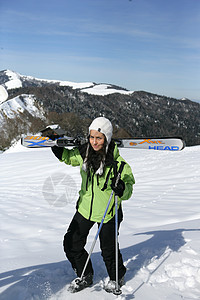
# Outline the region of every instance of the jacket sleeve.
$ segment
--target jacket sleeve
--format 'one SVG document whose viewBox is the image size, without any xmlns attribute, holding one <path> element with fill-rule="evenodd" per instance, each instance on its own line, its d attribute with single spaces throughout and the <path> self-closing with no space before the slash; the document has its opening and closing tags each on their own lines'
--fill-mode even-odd
<svg viewBox="0 0 200 300">
<path fill-rule="evenodd" d="M 75 148 L 69 149 L 63 148 L 62 157 L 61 155 L 60 161 L 66 163 L 67 165 L 78 166 L 82 164 L 83 162 L 83 160 L 81 156 L 78 148 L 77 147 L 73 147 Z"/>
<path fill-rule="evenodd" d="M 130 166 L 126 163 L 123 170 L 121 177 L 125 184 L 125 189 L 123 194 L 121 198 L 119 199 L 123 200 L 127 200 L 131 197 L 133 190 L 133 185 L 135 184 L 135 180 Z"/>
<path fill-rule="evenodd" d="M 62 159 L 62 155 L 63 153 L 64 147 L 53 146 L 52 148 L 51 146 L 51 149 L 55 156 L 60 160 Z"/>
</svg>

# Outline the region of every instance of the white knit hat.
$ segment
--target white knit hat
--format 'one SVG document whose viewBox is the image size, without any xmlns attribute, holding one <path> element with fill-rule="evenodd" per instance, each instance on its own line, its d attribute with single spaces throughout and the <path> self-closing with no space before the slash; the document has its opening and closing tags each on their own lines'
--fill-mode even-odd
<svg viewBox="0 0 200 300">
<path fill-rule="evenodd" d="M 109 145 L 112 137 L 113 129 L 111 122 L 106 118 L 104 117 L 99 117 L 95 119 L 94 119 L 90 126 L 89 127 L 89 134 L 91 130 L 95 130 L 100 132 L 104 134 L 107 140 L 108 145 Z"/>
</svg>

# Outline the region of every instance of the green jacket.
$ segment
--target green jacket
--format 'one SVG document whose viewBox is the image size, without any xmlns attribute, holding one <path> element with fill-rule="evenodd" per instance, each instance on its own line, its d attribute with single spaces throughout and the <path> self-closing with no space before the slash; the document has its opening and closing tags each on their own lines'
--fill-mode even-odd
<svg viewBox="0 0 200 300">
<path fill-rule="evenodd" d="M 110 173 L 109 179 L 107 183 L 107 187 L 102 191 L 102 189 L 105 185 L 107 178 L 108 173 L 112 166 L 106 166 L 104 172 L 101 176 L 97 175 L 91 171 L 88 179 L 88 173 L 83 170 L 82 171 L 83 159 L 80 154 L 79 149 L 75 147 L 72 149 L 68 149 L 64 148 L 61 161 L 62 161 L 69 165 L 76 166 L 80 166 L 80 172 L 82 179 L 81 189 L 79 192 L 79 198 L 77 208 L 79 213 L 84 217 L 89 220 L 96 222 L 101 222 L 110 197 L 112 191 L 111 186 L 111 178 L 114 177 L 113 167 Z M 131 167 L 126 163 L 122 172 L 121 177 L 125 184 L 125 189 L 123 195 L 118 202 L 118 208 L 122 200 L 127 200 L 132 196 L 133 185 L 135 182 L 132 172 Z M 114 215 L 115 211 L 115 201 L 113 196 L 105 218 L 104 223 L 108 222 Z M 113 154 L 114 160 L 119 162 L 118 165 L 120 165 L 120 162 L 125 160 L 120 155 L 117 146 L 115 145 Z"/>
</svg>

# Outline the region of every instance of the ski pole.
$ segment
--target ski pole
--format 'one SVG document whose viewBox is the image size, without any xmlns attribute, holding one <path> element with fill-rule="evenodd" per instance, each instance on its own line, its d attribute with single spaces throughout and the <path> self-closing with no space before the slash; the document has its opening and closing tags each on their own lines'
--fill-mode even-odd
<svg viewBox="0 0 200 300">
<path fill-rule="evenodd" d="M 97 240 L 99 234 L 102 227 L 103 223 L 104 220 L 110 204 L 111 202 L 112 197 L 113 197 L 114 192 L 112 190 L 110 197 L 105 211 L 99 227 L 96 234 L 90 249 L 86 262 L 81 275 L 80 280 L 81 281 L 83 279 L 84 273 L 88 264 L 90 258 L 92 253 Z"/>
<path fill-rule="evenodd" d="M 102 219 L 99 227 L 96 234 L 93 242 L 90 249 L 87 259 L 82 272 L 81 276 L 79 280 L 82 281 L 84 274 L 85 271 L 87 266 L 92 253 L 98 237 L 100 232 L 106 215 L 110 204 L 114 193 L 113 189 L 112 191 L 109 200 Z M 117 175 L 115 183 L 115 185 L 116 187 L 121 176 L 122 171 L 125 164 L 126 163 L 122 161 L 118 172 Z"/>
<path fill-rule="evenodd" d="M 120 288 L 119 289 L 119 284 L 118 279 L 119 281 L 118 274 L 118 197 L 119 196 L 115 195 L 115 252 L 116 268 L 116 288 L 114 292 L 112 292 L 116 295 L 120 295 L 122 292 Z"/>
<path fill-rule="evenodd" d="M 115 291 L 113 293 L 116 295 L 120 295 L 122 292 L 120 288 L 119 287 L 119 283 L 118 264 L 118 197 L 119 196 L 115 195 L 115 258 L 116 274 L 116 284 Z M 122 162 L 120 167 L 122 170 L 126 162 Z"/>
</svg>

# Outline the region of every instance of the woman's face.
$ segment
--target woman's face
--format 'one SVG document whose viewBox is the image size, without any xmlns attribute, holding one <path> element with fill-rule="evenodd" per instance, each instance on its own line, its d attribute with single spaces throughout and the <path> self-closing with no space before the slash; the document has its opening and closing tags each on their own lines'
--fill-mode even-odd
<svg viewBox="0 0 200 300">
<path fill-rule="evenodd" d="M 98 151 L 102 149 L 104 144 L 105 138 L 104 134 L 103 134 L 100 132 L 95 130 L 91 130 L 90 133 L 90 135 L 89 140 L 92 147 L 95 151 Z"/>
</svg>

